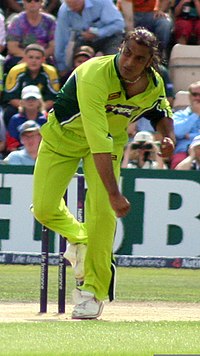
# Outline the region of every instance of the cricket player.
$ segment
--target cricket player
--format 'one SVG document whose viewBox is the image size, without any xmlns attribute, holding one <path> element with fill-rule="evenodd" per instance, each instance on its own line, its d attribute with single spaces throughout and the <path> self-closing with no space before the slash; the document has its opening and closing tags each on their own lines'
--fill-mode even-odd
<svg viewBox="0 0 200 356">
<path fill-rule="evenodd" d="M 127 125 L 145 115 L 163 138 L 161 145 L 161 154 L 166 157 L 172 154 L 175 140 L 173 131 L 172 112 L 166 97 L 162 79 L 155 69 L 159 61 L 158 43 L 154 35 L 144 28 L 136 28 L 126 36 L 118 54 L 93 58 L 79 66 L 71 75 L 58 94 L 54 107 L 49 113 L 47 123 L 42 126 L 41 133 L 43 138 L 35 168 L 34 177 L 33 208 L 36 219 L 49 228 L 66 237 L 72 246 L 77 247 L 77 261 L 73 261 L 76 268 L 84 260 L 80 258 L 80 247 L 87 245 L 84 267 L 84 283 L 75 291 L 75 304 L 72 314 L 73 319 L 94 319 L 101 315 L 103 308 L 103 301 L 108 297 L 113 300 L 114 270 L 112 263 L 112 250 L 117 218 L 123 217 L 129 212 L 130 204 L 126 197 L 121 194 L 118 187 L 121 160 L 123 155 L 124 145 L 128 142 Z M 81 159 L 88 190 L 86 198 L 86 212 L 85 223 L 78 222 L 65 205 L 63 198 L 65 191 L 76 171 Z"/>
</svg>

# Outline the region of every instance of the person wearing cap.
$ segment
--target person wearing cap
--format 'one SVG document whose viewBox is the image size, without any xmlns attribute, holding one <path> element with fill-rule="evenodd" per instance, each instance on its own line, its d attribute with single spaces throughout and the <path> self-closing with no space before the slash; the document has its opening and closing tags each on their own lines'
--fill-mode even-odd
<svg viewBox="0 0 200 356">
<path fill-rule="evenodd" d="M 200 135 L 199 135 L 195 137 L 194 138 L 192 142 L 189 147 L 188 152 L 188 156 L 178 164 L 177 165 L 175 168 L 175 170 L 200 170 Z"/>
<path fill-rule="evenodd" d="M 73 49 L 85 45 L 92 46 L 95 50 L 97 52 L 101 51 L 104 55 L 116 53 L 123 39 L 124 23 L 123 16 L 114 4 L 112 0 L 64 0 L 58 11 L 55 34 L 55 53 L 56 67 L 57 67 L 61 77 L 70 69 L 69 66 L 71 62 L 71 58 L 73 57 Z"/>
<path fill-rule="evenodd" d="M 71 74 L 75 68 L 76 68 L 83 63 L 88 60 L 95 56 L 95 52 L 93 48 L 90 46 L 79 46 L 81 47 L 77 48 L 74 54 L 73 58 L 72 69 L 68 72 L 67 72 L 66 76 L 62 76 L 60 82 L 61 80 L 61 85 L 65 83 L 65 82 Z"/>
<path fill-rule="evenodd" d="M 14 151 L 7 155 L 7 157 L 3 160 L 3 164 L 4 163 L 12 165 L 19 165 L 34 166 L 38 154 L 38 150 L 41 139 L 40 130 L 40 125 L 39 125 L 33 120 L 29 120 L 25 122 L 19 127 L 20 142 L 21 140 L 22 147 L 20 150 Z"/>
<path fill-rule="evenodd" d="M 43 47 L 37 44 L 29 44 L 25 49 L 24 62 L 13 66 L 6 77 L 4 90 L 3 95 L 3 99 L 5 108 L 4 113 L 4 119 L 6 126 L 8 126 L 9 118 L 17 112 L 20 105 L 21 97 L 21 93 L 23 88 L 28 85 L 35 85 L 40 89 L 46 111 L 50 110 L 52 107 L 60 87 L 59 80 L 56 68 L 53 66 L 45 63 L 45 53 Z"/>
<path fill-rule="evenodd" d="M 93 48 L 90 46 L 81 46 L 75 51 L 74 56 L 74 69 L 78 67 L 81 64 L 95 56 L 95 52 Z"/>
<path fill-rule="evenodd" d="M 124 168 L 131 168 L 154 169 L 162 169 L 167 168 L 163 161 L 162 157 L 160 156 L 159 149 L 159 142 L 154 141 L 154 137 L 150 132 L 146 131 L 141 131 L 136 133 L 133 140 L 129 142 L 125 149 L 121 167 Z"/>
<path fill-rule="evenodd" d="M 9 122 L 7 130 L 6 151 L 9 152 L 15 150 L 21 146 L 19 131 L 19 127 L 28 120 L 34 120 L 41 127 L 46 121 L 46 113 L 44 109 L 44 105 L 41 93 L 38 87 L 34 85 L 30 85 L 23 88 L 21 95 L 21 101 L 20 105 L 18 109 L 18 113 L 12 116 Z"/>
<path fill-rule="evenodd" d="M 188 156 L 188 149 L 194 137 L 200 134 L 200 81 L 189 84 L 188 93 L 190 103 L 191 104 L 184 109 L 177 110 L 173 115 L 174 126 L 174 130 L 176 138 L 176 144 L 175 148 L 174 153 L 171 159 L 171 164 L 170 168 L 173 169 L 183 160 Z"/>
<path fill-rule="evenodd" d="M 130 203 L 119 189 L 120 170 L 124 147 L 128 139 L 127 128 L 129 123 L 135 121 L 145 114 L 162 136 L 160 151 L 164 157 L 172 155 L 175 139 L 173 129 L 172 112 L 166 97 L 163 82 L 156 68 L 160 58 L 157 38 L 145 28 L 136 28 L 126 36 L 119 52 L 114 55 L 95 57 L 78 66 L 61 89 L 58 95 L 53 109 L 49 112 L 47 123 L 41 127 L 42 140 L 34 172 L 33 197 L 33 212 L 36 219 L 45 226 L 67 238 L 69 243 L 65 256 L 69 261 L 73 261 L 75 276 L 78 270 L 80 275 L 80 265 L 84 266 L 82 270 L 83 284 L 76 287 L 74 295 L 74 306 L 72 314 L 72 319 L 97 319 L 103 311 L 103 301 L 109 297 L 110 302 L 114 299 L 115 266 L 112 257 L 113 242 L 116 226 L 116 219 L 125 217 L 130 209 Z M 64 194 L 78 167 L 82 159 L 85 179 L 88 187 L 85 206 L 86 216 L 85 223 L 80 223 L 70 212 L 63 199 Z M 86 256 L 82 251 L 82 246 L 85 246 Z"/>
</svg>

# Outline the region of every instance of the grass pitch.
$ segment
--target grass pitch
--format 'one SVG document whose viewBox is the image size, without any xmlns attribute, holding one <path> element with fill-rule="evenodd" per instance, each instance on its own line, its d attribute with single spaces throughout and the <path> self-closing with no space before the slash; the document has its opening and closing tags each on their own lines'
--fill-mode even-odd
<svg viewBox="0 0 200 356">
<path fill-rule="evenodd" d="M 118 356 L 152 356 L 156 354 L 183 354 L 187 355 L 200 354 L 200 321 L 187 321 L 137 322 L 109 322 L 101 320 L 93 321 L 69 321 L 38 321 L 23 323 L 14 322 L 8 323 L 0 323 L 0 356 L 56 356 L 67 355 L 101 356 L 105 355 Z M 180 303 L 180 311 L 182 302 L 195 303 L 199 309 L 200 295 L 200 270 L 133 268 L 118 268 L 117 289 L 117 301 L 147 301 L 156 303 L 162 301 Z M 0 303 L 8 302 L 39 302 L 39 288 L 40 266 L 18 266 L 0 265 Z M 50 267 L 49 274 L 49 301 L 57 303 L 57 279 L 58 271 L 57 267 Z M 74 287 L 74 281 L 71 268 L 67 268 L 67 298 L 70 298 L 71 292 Z"/>
</svg>

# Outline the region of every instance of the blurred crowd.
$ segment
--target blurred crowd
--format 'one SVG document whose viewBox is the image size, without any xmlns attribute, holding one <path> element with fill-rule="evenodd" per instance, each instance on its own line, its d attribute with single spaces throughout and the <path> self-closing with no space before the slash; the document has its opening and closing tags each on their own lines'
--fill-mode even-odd
<svg viewBox="0 0 200 356">
<path fill-rule="evenodd" d="M 163 79 L 168 100 L 173 110 L 174 127 L 176 138 L 176 146 L 173 156 L 167 160 L 163 160 L 159 151 L 160 137 L 145 117 L 141 117 L 137 122 L 130 124 L 128 129 L 129 135 L 129 142 L 124 149 L 123 168 L 174 169 L 200 169 L 200 78 L 195 78 L 194 82 L 190 84 L 186 93 L 187 99 L 181 107 L 175 106 L 176 94 L 173 81 L 170 77 L 168 65 L 171 51 L 175 44 L 200 46 L 200 0 L 50 0 L 0 0 L 0 154 L 1 164 L 13 164 L 34 165 L 37 156 L 37 152 L 41 138 L 39 128 L 47 121 L 47 113 L 53 106 L 57 93 L 76 67 L 96 56 L 103 56 L 117 53 L 123 40 L 125 33 L 138 26 L 146 27 L 156 35 L 160 44 L 160 54 L 162 58 L 162 64 L 159 68 L 159 72 Z"/>
</svg>

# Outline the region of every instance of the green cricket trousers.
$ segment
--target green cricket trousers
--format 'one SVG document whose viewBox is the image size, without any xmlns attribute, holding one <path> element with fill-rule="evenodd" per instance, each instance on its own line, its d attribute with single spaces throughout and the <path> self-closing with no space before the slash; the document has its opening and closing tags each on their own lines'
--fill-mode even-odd
<svg viewBox="0 0 200 356">
<path fill-rule="evenodd" d="M 70 243 L 80 243 L 87 244 L 87 250 L 85 262 L 85 273 L 84 284 L 81 289 L 94 293 L 97 299 L 102 300 L 107 298 L 112 276 L 111 269 L 111 261 L 113 241 L 116 225 L 116 216 L 110 204 L 108 194 L 97 172 L 86 138 L 80 136 L 59 124 L 52 111 L 48 117 L 48 122 L 41 127 L 42 139 L 35 167 L 34 174 L 33 204 L 34 216 L 40 223 L 67 238 Z M 71 180 L 76 172 L 81 158 L 83 159 L 83 166 L 84 174 L 88 189 L 86 196 L 85 217 L 85 223 L 79 223 L 66 206 L 63 197 L 66 190 Z M 119 179 L 120 171 L 120 166 L 123 149 L 122 145 L 115 145 L 113 154 L 116 158 L 113 162 L 114 171 L 117 179 Z"/>
</svg>

